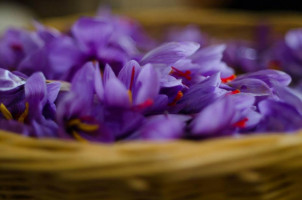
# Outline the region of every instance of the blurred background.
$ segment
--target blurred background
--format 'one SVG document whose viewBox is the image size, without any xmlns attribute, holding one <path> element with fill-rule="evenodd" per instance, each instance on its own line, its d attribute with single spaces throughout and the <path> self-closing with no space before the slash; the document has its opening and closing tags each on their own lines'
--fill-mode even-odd
<svg viewBox="0 0 302 200">
<path fill-rule="evenodd" d="M 234 10 L 232 9 L 241 10 L 250 10 L 260 12 L 275 10 L 280 11 L 289 11 L 298 12 L 302 11 L 302 1 L 267 0 L 255 1 L 233 0 L 154 0 L 0 0 L 0 31 L 2 31 L 8 26 L 21 26 L 29 23 L 33 19 L 42 19 L 76 14 L 81 13 L 92 13 L 96 11 L 99 5 L 107 5 L 114 9 L 125 10 L 156 8 L 177 7 L 191 7 L 205 9 L 218 9 Z"/>
</svg>

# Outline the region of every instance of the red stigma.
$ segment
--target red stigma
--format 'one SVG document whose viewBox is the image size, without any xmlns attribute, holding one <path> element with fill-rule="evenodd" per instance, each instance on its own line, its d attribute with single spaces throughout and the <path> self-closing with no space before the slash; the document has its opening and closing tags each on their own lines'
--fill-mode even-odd
<svg viewBox="0 0 302 200">
<path fill-rule="evenodd" d="M 225 78 L 221 78 L 222 83 L 227 83 L 235 79 L 236 78 L 236 74 L 235 76 L 234 74 L 230 76 Z"/>
<path fill-rule="evenodd" d="M 174 74 L 179 76 L 182 77 L 187 78 L 185 79 L 190 80 L 192 79 L 191 75 L 191 71 L 187 70 L 188 71 L 183 72 L 180 70 L 179 70 L 176 68 L 172 66 L 171 68 L 173 69 L 171 70 L 170 74 Z"/>
<path fill-rule="evenodd" d="M 243 119 L 239 121 L 232 125 L 235 127 L 242 128 L 246 127 L 246 123 L 248 120 L 248 118 L 243 118 Z"/>
<path fill-rule="evenodd" d="M 171 103 L 167 104 L 170 106 L 175 106 L 178 101 L 183 97 L 183 95 L 182 91 L 178 91 L 177 95 L 176 96 Z"/>
<path fill-rule="evenodd" d="M 135 68 L 133 65 L 131 75 L 131 79 L 130 83 L 129 90 L 132 90 L 134 80 L 135 72 Z"/>
<path fill-rule="evenodd" d="M 16 44 L 11 44 L 10 46 L 13 50 L 18 51 L 22 51 L 23 49 L 22 45 L 20 44 L 14 43 Z"/>
<path fill-rule="evenodd" d="M 142 110 L 149 107 L 153 105 L 153 103 L 154 103 L 152 99 L 147 99 L 146 101 L 133 107 L 135 111 L 136 110 Z"/>
<path fill-rule="evenodd" d="M 240 93 L 240 91 L 241 90 L 237 89 L 236 90 L 226 93 L 226 95 L 232 95 Z"/>
<path fill-rule="evenodd" d="M 279 61 L 275 60 L 271 60 L 268 64 L 268 68 L 271 69 L 280 70 L 281 69 L 281 65 Z"/>
</svg>

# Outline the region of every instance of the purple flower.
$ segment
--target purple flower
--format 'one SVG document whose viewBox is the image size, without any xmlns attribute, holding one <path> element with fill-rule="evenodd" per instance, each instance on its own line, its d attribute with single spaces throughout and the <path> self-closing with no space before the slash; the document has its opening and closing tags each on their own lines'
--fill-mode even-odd
<svg viewBox="0 0 302 200">
<path fill-rule="evenodd" d="M 154 69 L 152 65 L 148 64 L 142 67 L 135 61 L 130 61 L 120 70 L 117 78 L 109 65 L 105 67 L 103 78 L 98 72 L 96 78 L 95 86 L 97 90 L 96 92 L 101 101 L 104 101 L 105 105 L 113 107 L 130 108 L 130 107 L 135 110 L 142 110 L 148 107 L 153 105 L 155 99 L 159 93 L 159 79 L 157 71 Z"/>
<path fill-rule="evenodd" d="M 57 116 L 58 122 L 60 126 L 60 137 L 67 138 L 74 138 L 81 141 L 87 141 L 110 142 L 114 140 L 114 137 L 104 124 L 97 118 L 102 118 L 104 111 L 101 105 L 96 104 L 94 101 L 95 90 L 94 87 L 94 76 L 96 72 L 95 67 L 92 63 L 88 63 L 80 69 L 75 75 L 73 79 L 72 84 L 71 90 L 61 101 L 58 106 Z"/>
<path fill-rule="evenodd" d="M 289 104 L 283 102 L 279 102 L 271 99 L 266 99 L 268 100 L 261 101 L 259 104 L 259 112 L 264 116 L 257 128 L 256 130 L 260 132 L 292 132 L 302 128 L 302 117 L 295 107 Z"/>
<path fill-rule="evenodd" d="M 146 34 L 140 24 L 133 19 L 129 18 L 125 16 L 120 16 L 114 15 L 112 14 L 110 9 L 106 8 L 101 8 L 98 13 L 96 17 L 110 22 L 113 26 L 115 31 L 113 32 L 118 34 L 113 37 L 120 40 L 117 41 L 123 46 L 124 45 L 125 45 L 133 43 L 138 48 L 144 50 L 149 50 L 154 47 L 155 43 L 155 41 Z"/>
<path fill-rule="evenodd" d="M 264 68 L 261 63 L 260 58 L 259 52 L 257 50 L 253 45 L 247 42 L 243 41 L 235 41 L 227 44 L 227 47 L 224 52 L 223 57 L 223 61 L 228 65 L 239 71 L 246 72 L 252 72 L 263 69 Z"/>
<path fill-rule="evenodd" d="M 40 46 L 44 43 L 38 37 L 35 33 L 23 30 L 13 29 L 8 29 L 4 34 L 0 40 L 0 66 L 5 68 L 7 69 L 14 70 L 18 69 L 18 66 L 21 61 L 27 56 L 31 54 L 41 47 Z"/>
<path fill-rule="evenodd" d="M 302 29 L 296 29 L 288 32 L 285 36 L 284 40 L 281 41 L 275 44 L 271 51 L 270 63 L 269 64 L 276 68 L 281 69 L 290 74 L 294 79 L 295 80 L 299 80 L 302 76 L 302 72 L 301 68 L 302 64 Z"/>
<path fill-rule="evenodd" d="M 24 127 L 20 133 L 27 135 L 38 137 L 56 137 L 58 127 L 54 120 L 55 118 L 56 107 L 54 103 L 60 89 L 60 83 L 56 82 L 46 84 L 46 81 L 42 73 L 35 73 L 26 80 L 23 79 L 15 75 L 4 69 L 0 69 L 1 79 L 0 97 L 1 101 L 0 110 L 2 115 L 2 119 L 18 121 L 20 123 L 24 123 L 27 125 L 17 125 L 20 127 Z M 5 128 L 9 127 L 12 122 Z M 30 126 L 31 131 L 28 130 Z"/>
<path fill-rule="evenodd" d="M 255 96 L 268 96 L 273 94 L 273 89 L 276 85 L 280 85 L 280 87 L 286 87 L 291 81 L 291 77 L 287 74 L 281 71 L 273 70 L 260 70 L 260 71 L 249 73 L 244 74 L 237 77 L 235 76 L 229 79 L 230 80 L 224 79 L 223 78 L 223 82 L 232 88 L 232 90 L 238 90 L 241 92 L 248 93 Z"/>
<path fill-rule="evenodd" d="M 184 94 L 182 98 L 178 101 L 176 105 L 178 110 L 185 113 L 196 113 L 200 111 L 209 104 L 217 99 L 221 96 L 225 94 L 227 92 L 223 89 L 219 88 L 221 81 L 219 72 L 209 77 L 205 80 L 199 83 L 194 85 L 187 90 Z"/>
<path fill-rule="evenodd" d="M 83 17 L 76 22 L 73 26 L 71 30 L 72 35 L 78 44 L 80 49 L 86 57 L 86 60 L 98 60 L 100 64 L 103 68 L 107 64 L 111 65 L 116 73 L 120 72 L 119 71 L 126 62 L 133 57 L 139 53 L 132 38 L 120 29 L 118 29 L 114 22 L 109 19 L 97 17 L 98 18 L 93 18 Z"/>
<path fill-rule="evenodd" d="M 192 122 L 190 126 L 193 137 L 205 137 L 212 136 L 227 135 L 244 130 L 254 128 L 258 123 L 261 118 L 261 115 L 255 111 L 254 105 L 255 97 L 245 94 L 238 94 L 234 95 L 227 95 L 220 99 L 209 105 L 200 112 Z"/>
<path fill-rule="evenodd" d="M 79 50 L 75 42 L 72 38 L 63 35 L 59 35 L 54 38 L 48 39 L 44 46 L 39 49 L 23 59 L 18 68 L 22 72 L 28 75 L 30 75 L 36 71 L 40 71 L 44 73 L 48 79 L 57 80 L 68 80 L 72 77 L 75 72 L 84 62 L 85 58 Z"/>
<path fill-rule="evenodd" d="M 171 43 L 166 43 L 146 53 L 140 62 L 142 65 L 149 63 L 157 64 L 161 64 L 172 65 L 179 60 L 190 56 L 196 52 L 199 49 L 200 45 L 196 43 L 192 42 L 169 42 Z"/>
</svg>

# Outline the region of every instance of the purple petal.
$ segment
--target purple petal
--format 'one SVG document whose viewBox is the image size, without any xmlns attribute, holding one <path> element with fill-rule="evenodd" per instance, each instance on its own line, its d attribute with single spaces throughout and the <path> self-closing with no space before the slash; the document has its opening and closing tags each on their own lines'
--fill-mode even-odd
<svg viewBox="0 0 302 200">
<path fill-rule="evenodd" d="M 121 80 L 121 81 L 126 87 L 130 89 L 130 84 L 136 82 L 138 74 L 140 73 L 141 68 L 139 64 L 134 60 L 132 60 L 126 63 L 126 64 L 121 70 L 118 75 L 119 80 Z"/>
<path fill-rule="evenodd" d="M 106 105 L 110 106 L 125 107 L 129 107 L 131 102 L 130 101 L 127 88 L 116 78 L 111 78 L 106 81 L 105 90 L 104 88 L 105 97 L 105 101 Z"/>
<path fill-rule="evenodd" d="M 107 42 L 109 38 L 112 33 L 113 29 L 112 25 L 103 20 L 96 18 L 81 17 L 75 24 L 74 24 L 71 30 L 73 35 L 78 42 L 82 45 L 85 51 L 96 54 L 96 53 L 100 47 L 104 46 Z"/>
<path fill-rule="evenodd" d="M 268 85 L 263 81 L 259 79 L 249 78 L 245 78 L 243 79 L 235 79 L 235 80 L 230 82 L 228 85 L 236 89 L 238 89 L 242 92 L 245 93 L 249 93 L 256 96 L 264 96 L 271 95 L 272 93 L 272 92 Z"/>
<path fill-rule="evenodd" d="M 182 112 L 189 113 L 196 113 L 208 105 L 219 97 L 225 94 L 227 92 L 224 90 L 219 88 L 219 86 L 221 82 L 219 73 L 217 73 L 210 77 L 205 80 L 204 81 L 194 85 L 185 93 L 182 99 L 181 98 L 178 104 L 182 107 Z"/>
<path fill-rule="evenodd" d="M 47 94 L 48 100 L 50 103 L 54 103 L 57 97 L 61 87 L 61 83 L 59 82 L 51 82 L 53 83 L 49 83 L 46 85 L 47 89 Z"/>
<path fill-rule="evenodd" d="M 302 117 L 293 106 L 290 105 L 282 102 L 278 102 L 273 100 L 268 99 L 260 102 L 258 107 L 259 107 L 260 114 L 261 113 L 265 116 L 261 122 L 260 123 L 257 129 L 259 131 L 277 131 L 281 132 L 288 131 L 295 131 L 302 128 Z"/>
<path fill-rule="evenodd" d="M 234 116 L 235 116 L 235 108 L 233 103 L 230 98 L 224 98 L 222 99 L 217 101 L 212 104 L 211 104 L 202 110 L 192 122 L 190 126 L 193 135 L 205 135 L 218 134 L 222 131 L 227 127 L 228 127 L 232 124 Z"/>
<path fill-rule="evenodd" d="M 25 84 L 25 81 L 20 78 L 9 71 L 4 69 L 0 68 L 0 91 L 6 91 L 11 90 Z"/>
<path fill-rule="evenodd" d="M 157 72 L 153 67 L 153 66 L 149 64 L 144 66 L 143 66 L 138 76 L 136 81 L 133 95 L 134 97 L 134 104 L 140 104 L 144 102 L 149 99 L 153 99 L 158 95 L 160 87 L 159 81 L 159 77 Z"/>
<path fill-rule="evenodd" d="M 140 130 L 140 134 L 141 134 L 143 139 L 152 140 L 167 140 L 176 139 L 180 138 L 184 136 L 184 130 L 186 123 L 190 118 L 189 116 L 181 115 L 157 115 L 150 117 Z"/>
<path fill-rule="evenodd" d="M 165 64 L 170 65 L 183 58 L 185 58 L 191 55 L 196 52 L 199 48 L 200 45 L 196 43 L 192 42 L 171 42 L 162 45 L 156 48 L 149 52 L 142 58 L 141 63 L 141 64 L 154 63 L 161 63 Z"/>
<path fill-rule="evenodd" d="M 270 87 L 272 87 L 274 82 L 277 82 L 282 85 L 287 86 L 291 81 L 291 77 L 287 74 L 284 72 L 276 70 L 262 70 L 260 71 L 255 72 L 251 73 L 248 73 L 237 77 L 236 79 L 237 81 L 248 78 L 259 79 L 263 81 Z"/>
<path fill-rule="evenodd" d="M 104 71 L 103 78 L 104 85 L 106 85 L 106 83 L 109 79 L 114 78 L 116 78 L 116 76 L 112 69 L 110 65 L 106 64 Z"/>
<path fill-rule="evenodd" d="M 46 92 L 47 94 L 46 82 L 45 78 L 41 72 L 37 72 L 30 76 L 26 82 L 25 87 L 25 98 L 29 105 L 29 114 L 28 116 L 32 118 L 41 118 L 42 116 L 42 110 L 45 104 L 46 104 L 47 99 Z"/>
</svg>

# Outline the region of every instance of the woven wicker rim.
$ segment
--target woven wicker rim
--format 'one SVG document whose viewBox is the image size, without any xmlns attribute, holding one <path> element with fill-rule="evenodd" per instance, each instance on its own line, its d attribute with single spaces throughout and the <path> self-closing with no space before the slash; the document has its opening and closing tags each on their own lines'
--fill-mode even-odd
<svg viewBox="0 0 302 200">
<path fill-rule="evenodd" d="M 272 166 L 271 169 L 290 168 L 298 167 L 301 162 L 299 158 L 302 146 L 302 132 L 290 135 L 272 134 L 263 134 L 247 136 L 240 138 L 228 137 L 199 142 L 187 141 L 159 142 L 141 142 L 143 141 L 119 143 L 110 145 L 87 143 L 83 143 L 53 139 L 46 139 L 40 140 L 21 136 L 16 134 L 0 131 L 0 168 L 3 169 L 41 172 L 46 171 L 56 172 L 65 178 L 80 179 L 112 178 L 116 177 L 145 176 L 161 177 L 165 176 L 169 179 L 180 179 L 194 177 L 202 177 L 228 174 L 253 168 L 260 168 L 266 166 Z M 290 159 L 292 162 L 285 162 Z"/>
</svg>

